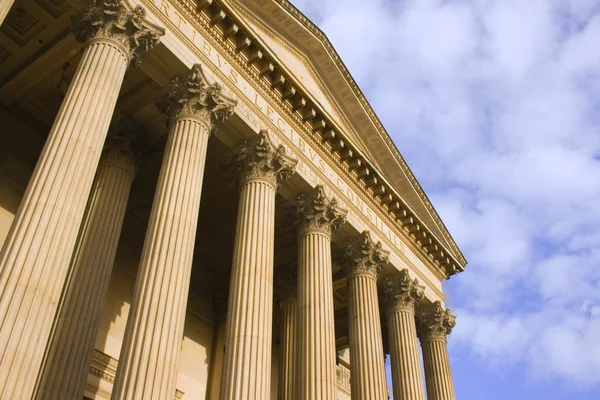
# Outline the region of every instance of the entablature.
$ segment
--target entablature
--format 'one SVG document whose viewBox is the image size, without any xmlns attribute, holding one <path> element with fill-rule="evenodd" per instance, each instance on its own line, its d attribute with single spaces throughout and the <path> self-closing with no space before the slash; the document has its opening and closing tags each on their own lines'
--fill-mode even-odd
<svg viewBox="0 0 600 400">
<path fill-rule="evenodd" d="M 446 278 L 463 270 L 464 260 L 456 257 L 447 250 L 417 214 L 377 170 L 368 161 L 359 149 L 346 139 L 335 121 L 331 120 L 320 108 L 312 98 L 285 70 L 262 44 L 258 38 L 253 37 L 236 16 L 226 5 L 217 0 L 198 0 L 194 3 L 186 0 L 173 0 L 173 4 L 182 9 L 184 15 L 179 16 L 180 20 L 185 17 L 195 20 L 227 51 L 231 53 L 238 65 L 252 75 L 253 79 L 269 92 L 270 96 L 280 104 L 282 109 L 301 129 L 310 141 L 321 146 L 328 151 L 331 161 L 341 163 L 349 178 L 355 181 L 363 192 L 371 198 L 374 205 L 384 214 L 390 225 L 404 237 L 414 244 L 418 252 L 422 254 L 428 265 Z M 153 5 L 160 10 L 166 0 L 154 0 Z"/>
</svg>

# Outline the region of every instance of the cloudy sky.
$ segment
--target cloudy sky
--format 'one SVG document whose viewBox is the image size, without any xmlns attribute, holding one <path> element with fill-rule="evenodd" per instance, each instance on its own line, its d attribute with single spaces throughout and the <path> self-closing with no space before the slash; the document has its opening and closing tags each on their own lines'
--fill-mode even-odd
<svg viewBox="0 0 600 400">
<path fill-rule="evenodd" d="M 466 272 L 450 280 L 446 290 L 459 318 L 450 339 L 451 359 L 458 399 L 569 399 L 600 400 L 600 0 L 297 0 L 292 2 L 324 30 L 372 104 L 469 261 Z"/>
</svg>

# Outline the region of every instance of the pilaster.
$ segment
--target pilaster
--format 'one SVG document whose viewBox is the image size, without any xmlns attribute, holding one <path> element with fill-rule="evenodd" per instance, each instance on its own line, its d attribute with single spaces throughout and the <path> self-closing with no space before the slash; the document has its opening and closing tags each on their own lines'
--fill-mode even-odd
<svg viewBox="0 0 600 400">
<path fill-rule="evenodd" d="M 0 357 L 2 364 L 0 371 L 0 398 L 30 398 L 40 367 L 61 293 L 66 280 L 71 258 L 102 149 L 125 72 L 130 63 L 157 43 L 162 30 L 144 21 L 145 10 L 140 6 L 131 11 L 119 0 L 102 3 L 95 3 L 74 28 L 77 38 L 87 43 L 81 59 L 33 173 L 0 255 Z"/>
</svg>

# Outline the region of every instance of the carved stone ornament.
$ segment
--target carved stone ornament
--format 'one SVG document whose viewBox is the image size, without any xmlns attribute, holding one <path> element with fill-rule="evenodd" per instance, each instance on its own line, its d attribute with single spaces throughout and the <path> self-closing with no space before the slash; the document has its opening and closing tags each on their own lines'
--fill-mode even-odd
<svg viewBox="0 0 600 400">
<path fill-rule="evenodd" d="M 92 39 L 99 38 L 111 39 L 123 45 L 129 52 L 130 61 L 132 65 L 139 65 L 143 54 L 153 49 L 159 42 L 165 30 L 145 20 L 146 11 L 140 4 L 131 9 L 125 0 L 93 0 L 90 6 L 81 17 L 73 19 L 72 28 L 77 40 L 85 43 Z"/>
<path fill-rule="evenodd" d="M 383 284 L 383 291 L 386 308 L 388 313 L 397 310 L 406 310 L 414 313 L 415 307 L 423 298 L 425 287 L 419 284 L 418 279 L 413 279 L 411 278 L 407 269 L 401 270 L 397 279 L 387 278 Z"/>
<path fill-rule="evenodd" d="M 299 194 L 296 200 L 296 207 L 300 232 L 310 229 L 319 229 L 328 231 L 330 233 L 339 229 L 346 220 L 347 211 L 339 206 L 336 198 L 329 199 L 326 194 L 323 185 L 317 185 L 312 191 L 306 194 Z"/>
<path fill-rule="evenodd" d="M 149 146 L 141 140 L 139 128 L 133 124 L 127 119 L 120 119 L 111 124 L 104 147 L 102 155 L 104 159 L 110 158 L 115 159 L 120 159 L 124 160 L 137 170 L 153 158 L 157 157 L 159 152 Z"/>
<path fill-rule="evenodd" d="M 225 163 L 225 167 L 232 169 L 236 172 L 240 181 L 252 178 L 264 178 L 277 184 L 289 179 L 294 172 L 298 161 L 289 155 L 286 149 L 283 145 L 275 146 L 272 142 L 266 130 L 261 130 L 257 138 L 252 141 L 242 141 L 239 146 L 240 150 L 238 155 Z"/>
<path fill-rule="evenodd" d="M 372 239 L 369 231 L 363 231 L 358 238 L 349 240 L 344 250 L 344 255 L 343 262 L 350 276 L 361 273 L 372 273 L 376 277 L 386 264 L 389 256 L 389 252 L 383 250 L 382 245 L 379 241 L 375 243 Z"/>
<path fill-rule="evenodd" d="M 298 267 L 297 263 L 290 263 L 292 264 L 279 266 L 275 272 L 274 291 L 276 301 L 283 301 L 289 299 L 297 298 Z"/>
<path fill-rule="evenodd" d="M 446 336 L 450 334 L 456 323 L 456 317 L 452 315 L 449 309 L 444 309 L 440 301 L 436 301 L 436 302 L 427 307 L 417 315 L 417 329 L 418 335 L 421 340 L 446 340 Z"/>
<path fill-rule="evenodd" d="M 214 130 L 214 125 L 215 121 L 225 121 L 233 112 L 237 101 L 228 97 L 222 93 L 222 86 L 218 83 L 214 83 L 210 84 L 203 73 L 201 64 L 193 64 L 186 83 L 182 83 L 178 77 L 174 78 L 166 94 L 157 101 L 157 106 L 161 112 L 168 116 L 169 122 L 183 115 L 197 117 L 206 121 L 209 123 L 211 131 Z"/>
</svg>

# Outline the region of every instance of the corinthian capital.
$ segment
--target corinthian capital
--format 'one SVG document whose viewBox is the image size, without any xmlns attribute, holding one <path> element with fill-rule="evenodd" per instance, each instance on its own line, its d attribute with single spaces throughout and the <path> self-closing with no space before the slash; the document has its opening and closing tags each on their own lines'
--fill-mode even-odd
<svg viewBox="0 0 600 400">
<path fill-rule="evenodd" d="M 383 285 L 384 299 L 388 313 L 397 310 L 402 310 L 409 311 L 414 313 L 415 307 L 424 297 L 424 291 L 425 287 L 419 284 L 419 280 L 411 278 L 407 269 L 401 270 L 397 279 L 387 278 Z"/>
<path fill-rule="evenodd" d="M 84 42 L 97 38 L 104 38 L 113 40 L 121 44 L 129 53 L 130 62 L 134 65 L 138 65 L 141 59 L 141 55 L 153 49 L 159 42 L 160 38 L 164 33 L 164 29 L 157 26 L 145 20 L 146 10 L 138 4 L 134 9 L 130 9 L 124 0 L 92 0 L 92 4 L 84 13 L 82 17 L 73 20 L 72 28 L 77 40 Z"/>
<path fill-rule="evenodd" d="M 300 194 L 297 198 L 296 203 L 296 207 L 299 219 L 299 225 L 300 231 L 311 229 L 319 229 L 324 230 L 330 233 L 339 229 L 346 219 L 347 211 L 339 206 L 336 198 L 329 199 L 326 194 L 322 185 L 317 185 L 315 189 L 306 194 Z"/>
<path fill-rule="evenodd" d="M 102 156 L 105 161 L 120 161 L 131 167 L 136 172 L 139 168 L 157 155 L 156 149 L 152 148 L 142 140 L 139 128 L 133 124 L 127 119 L 118 119 L 111 124 L 104 147 Z"/>
<path fill-rule="evenodd" d="M 217 83 L 210 84 L 203 73 L 201 64 L 193 64 L 186 83 L 182 83 L 178 77 L 174 78 L 166 94 L 158 100 L 157 105 L 161 112 L 165 114 L 170 121 L 184 115 L 197 117 L 206 121 L 212 130 L 214 127 L 214 122 L 219 120 L 224 121 L 232 114 L 237 101 L 228 97 L 223 94 L 221 85 Z"/>
<path fill-rule="evenodd" d="M 238 174 L 241 181 L 253 178 L 263 178 L 269 180 L 275 184 L 280 183 L 290 178 L 295 171 L 297 160 L 287 154 L 287 150 L 283 145 L 275 146 L 272 142 L 266 130 L 261 130 L 257 138 L 250 142 L 246 141 L 241 142 L 239 155 L 235 156 L 228 164 L 235 169 Z"/>
<path fill-rule="evenodd" d="M 283 265 L 278 268 L 275 273 L 275 277 L 274 288 L 275 298 L 280 301 L 296 298 L 297 296 L 298 272 L 298 267 L 297 263 L 292 263 L 287 265 Z"/>
<path fill-rule="evenodd" d="M 446 336 L 450 334 L 456 323 L 456 317 L 451 314 L 450 310 L 444 308 L 440 301 L 436 301 L 436 302 L 424 308 L 417 316 L 417 332 L 419 337 L 422 341 L 437 340 L 446 340 Z"/>
<path fill-rule="evenodd" d="M 371 273 L 376 277 L 388 261 L 389 252 L 383 250 L 381 242 L 373 242 L 369 231 L 363 231 L 358 238 L 349 241 L 344 250 L 345 256 L 345 264 L 348 270 L 350 276 L 362 273 Z"/>
</svg>

